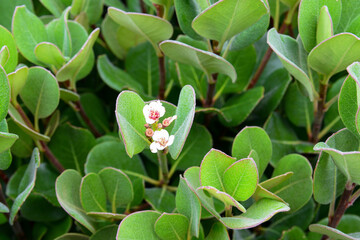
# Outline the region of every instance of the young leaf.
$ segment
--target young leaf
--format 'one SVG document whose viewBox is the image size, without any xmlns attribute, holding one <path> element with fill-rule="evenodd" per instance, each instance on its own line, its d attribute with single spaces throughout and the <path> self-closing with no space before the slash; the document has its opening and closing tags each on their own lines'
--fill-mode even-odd
<svg viewBox="0 0 360 240">
<path fill-rule="evenodd" d="M 141 211 L 129 215 L 123 220 L 121 222 L 119 226 L 116 238 L 118 240 L 132 239 L 145 240 L 156 240 L 161 239 L 157 235 L 155 231 L 154 226 L 157 220 L 161 215 L 160 213 L 153 211 Z M 141 230 L 140 232 L 138 226 L 141 226 Z"/>
<path fill-rule="evenodd" d="M 136 154 L 142 152 L 150 143 L 148 139 L 146 138 L 144 125 L 146 122 L 143 113 L 143 109 L 145 105 L 144 101 L 142 100 L 140 96 L 133 92 L 128 91 L 124 91 L 119 94 L 117 99 L 116 106 L 116 116 L 117 122 L 119 126 L 119 130 L 124 141 L 125 146 L 127 154 L 132 158 Z M 178 122 L 179 120 L 175 121 Z"/>
<path fill-rule="evenodd" d="M 17 46 L 24 57 L 33 63 L 38 65 L 42 65 L 37 59 L 34 52 L 36 45 L 42 42 L 46 42 L 48 39 L 44 24 L 41 21 L 38 17 L 31 12 L 24 6 L 18 6 L 15 10 L 13 18 L 12 26 L 12 30 Z"/>
<path fill-rule="evenodd" d="M 215 4 L 214 4 L 205 10 L 193 20 L 192 27 L 198 34 L 206 38 L 216 40 L 219 42 L 220 49 L 226 41 L 257 22 L 262 16 L 268 12 L 268 6 L 261 0 L 221 0 Z M 211 24 L 212 28 L 208 28 L 209 24 Z"/>
<path fill-rule="evenodd" d="M 0 25 L 0 48 L 3 48 L 1 47 L 6 46 L 8 50 L 8 59 L 5 64 L 6 65 L 1 64 L 7 73 L 9 73 L 15 70 L 15 68 L 18 62 L 18 56 L 16 44 L 14 39 L 11 33 L 4 27 Z"/>
<path fill-rule="evenodd" d="M 7 46 L 3 46 L 0 50 L 0 64 L 1 66 L 5 66 L 9 58 L 9 51 Z"/>
<path fill-rule="evenodd" d="M 82 180 L 80 187 L 80 199 L 83 209 L 87 212 L 107 212 L 106 207 L 106 194 L 103 183 L 102 183 L 101 179 L 98 174 L 92 173 L 90 173 L 83 177 Z"/>
<path fill-rule="evenodd" d="M 272 49 L 277 55 L 284 66 L 289 72 L 292 75 L 304 86 L 309 97 L 312 102 L 313 96 L 314 87 L 309 77 L 308 67 L 307 62 L 307 54 L 303 46 L 303 44 L 300 38 L 296 40 L 286 35 L 278 34 L 275 28 L 269 30 L 267 37 L 267 41 L 269 45 Z"/>
<path fill-rule="evenodd" d="M 227 193 L 234 197 L 238 201 L 245 201 L 252 196 L 256 189 L 257 185 L 259 181 L 259 177 L 257 168 L 256 164 L 252 158 L 245 158 L 247 159 L 242 159 L 234 163 L 225 170 L 223 177 L 224 186 Z"/>
<path fill-rule="evenodd" d="M 11 89 L 11 101 L 15 106 L 18 104 L 17 101 L 17 97 L 21 91 L 25 84 L 28 76 L 28 72 L 29 68 L 25 66 L 24 67 L 18 68 L 16 71 L 9 74 L 8 73 L 8 78 Z"/>
<path fill-rule="evenodd" d="M 226 227 L 222 224 L 218 222 L 219 223 L 214 223 L 214 224 L 211 229 L 209 233 L 206 237 L 205 240 L 218 240 L 216 239 L 230 240 L 229 234 Z"/>
<path fill-rule="evenodd" d="M 144 199 L 151 205 L 153 209 L 159 212 L 173 212 L 175 208 L 175 197 L 173 193 L 169 191 L 164 188 L 146 188 L 145 191 Z"/>
<path fill-rule="evenodd" d="M 51 68 L 51 67 L 55 67 L 55 69 L 59 69 L 61 68 L 64 63 L 65 65 L 66 60 L 59 48 L 55 45 L 51 43 L 45 42 L 43 42 L 36 45 L 35 50 L 35 55 L 38 60 L 43 63 L 47 65 Z"/>
<path fill-rule="evenodd" d="M 13 204 L 11 208 L 9 220 L 10 224 L 13 225 L 16 216 L 22 204 L 24 203 L 26 199 L 30 194 L 35 184 L 37 168 L 39 167 L 40 163 L 40 155 L 39 151 L 36 147 L 33 151 L 31 159 L 23 175 L 18 189 L 18 193 L 19 193 L 15 199 Z"/>
<path fill-rule="evenodd" d="M 116 22 L 121 25 L 136 33 L 149 41 L 153 46 L 158 56 L 162 55 L 158 45 L 159 42 L 169 39 L 173 33 L 173 28 L 171 24 L 167 21 L 161 18 L 148 14 L 130 13 L 122 11 L 122 10 L 111 7 L 107 9 L 109 16 Z"/>
<path fill-rule="evenodd" d="M 12 156 L 9 149 L 18 138 L 18 136 L 14 134 L 10 133 L 8 133 L 8 126 L 5 118 L 0 123 L 0 168 L 1 170 L 5 170 L 9 168 L 11 164 L 12 160 Z"/>
<path fill-rule="evenodd" d="M 48 10 L 56 17 L 60 17 L 63 12 L 65 9 L 67 5 L 66 6 L 65 1 L 59 0 L 40 0 L 40 1 L 44 7 Z"/>
<path fill-rule="evenodd" d="M 193 121 L 195 113 L 195 108 L 196 102 L 194 89 L 190 85 L 186 85 L 188 86 L 183 87 L 180 94 L 177 107 L 176 112 L 177 119 L 173 128 L 171 131 L 171 135 L 174 135 L 174 140 L 173 144 L 168 148 L 172 158 L 176 160 L 179 156 L 184 146 L 186 140 L 191 128 Z"/>
<path fill-rule="evenodd" d="M 333 239 L 350 240 L 354 240 L 358 239 L 344 233 L 334 228 L 333 228 L 319 224 L 313 224 L 309 226 L 309 230 L 312 232 L 321 233 L 319 234 L 325 235 L 332 238 Z"/>
<path fill-rule="evenodd" d="M 356 36 L 350 33 L 341 33 L 331 37 L 317 45 L 309 54 L 308 58 L 308 62 L 309 66 L 319 73 L 323 74 L 328 77 L 330 77 L 339 72 L 345 70 L 347 66 L 356 61 L 360 61 L 360 39 Z"/>
<path fill-rule="evenodd" d="M 9 105 L 10 99 L 10 87 L 6 72 L 5 71 L 1 65 L 0 67 L 0 121 L 1 121 L 6 117 Z"/>
<path fill-rule="evenodd" d="M 66 170 L 57 178 L 55 187 L 56 191 L 57 198 L 60 204 L 65 211 L 76 220 L 85 227 L 92 232 L 95 232 L 96 226 L 92 219 L 88 216 L 86 214 L 82 207 L 80 200 L 80 195 L 81 175 L 77 171 L 73 170 Z"/>
<path fill-rule="evenodd" d="M 122 206 L 126 206 L 133 200 L 134 196 L 133 186 L 128 176 L 121 171 L 117 169 L 109 167 L 110 168 L 105 168 L 98 173 L 105 189 L 107 197 L 111 205 L 112 211 L 115 212 L 118 207 Z"/>
<path fill-rule="evenodd" d="M 228 76 L 235 82 L 237 78 L 236 72 L 233 66 L 227 61 L 223 58 L 213 53 L 198 49 L 191 46 L 178 41 L 168 40 L 161 43 L 160 46 L 161 49 L 166 56 L 177 62 L 188 64 L 196 68 L 201 70 L 208 76 L 214 73 L 220 73 L 224 74 Z"/>
<path fill-rule="evenodd" d="M 328 7 L 327 6 L 323 6 L 320 11 L 320 13 L 318 21 L 316 37 L 317 43 L 318 44 L 325 40 L 329 38 L 334 34 L 333 27 L 332 19 L 331 18 Z"/>
<path fill-rule="evenodd" d="M 55 239 L 56 240 L 89 240 L 89 236 L 87 235 L 75 233 L 67 233 L 63 235 L 62 235 Z"/>
<path fill-rule="evenodd" d="M 302 229 L 296 226 L 295 226 L 289 230 L 283 232 L 283 233 L 280 240 L 300 240 L 307 239 L 305 234 Z"/>
<path fill-rule="evenodd" d="M 220 190 L 221 191 L 226 192 L 223 181 L 223 176 L 226 169 L 236 162 L 236 159 L 231 157 L 220 151 L 215 149 L 211 149 L 205 156 L 201 164 L 200 169 L 200 180 L 202 186 L 210 186 Z"/>
<path fill-rule="evenodd" d="M 232 150 L 232 156 L 238 159 L 248 158 L 252 151 L 256 152 L 258 156 L 258 159 L 254 159 L 259 173 L 259 177 L 261 177 L 267 166 L 270 161 L 272 155 L 272 151 L 271 142 L 269 137 L 265 131 L 261 128 L 257 127 L 246 127 L 240 131 L 236 136 L 233 143 Z"/>
<path fill-rule="evenodd" d="M 50 116 L 54 112 L 57 107 L 59 103 L 60 95 L 59 91 L 59 87 L 55 77 L 47 70 L 41 67 L 33 67 L 29 68 L 28 77 L 25 84 L 20 93 L 20 96 L 24 103 L 34 116 L 36 120 Z M 36 92 L 38 94 L 33 94 Z"/>
<path fill-rule="evenodd" d="M 9 211 L 8 207 L 2 203 L 0 203 L 0 213 L 8 213 Z"/>
<path fill-rule="evenodd" d="M 189 222 L 188 218 L 183 215 L 179 214 L 172 214 L 164 213 L 156 220 L 155 225 L 155 231 L 158 236 L 163 240 L 171 240 L 186 239 L 187 234 L 189 226 Z"/>
</svg>

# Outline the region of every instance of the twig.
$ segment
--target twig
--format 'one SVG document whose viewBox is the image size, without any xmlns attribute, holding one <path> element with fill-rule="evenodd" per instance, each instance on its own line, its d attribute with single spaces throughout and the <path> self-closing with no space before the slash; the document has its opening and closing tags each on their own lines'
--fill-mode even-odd
<svg viewBox="0 0 360 240">
<path fill-rule="evenodd" d="M 166 185 L 169 183 L 169 176 L 168 163 L 166 153 L 165 153 L 162 151 L 158 151 L 157 156 L 158 156 L 159 166 L 160 166 L 162 179 L 160 179 L 160 182 Z"/>
<path fill-rule="evenodd" d="M 65 169 L 62 165 L 53 154 L 45 142 L 41 141 L 40 142 L 40 143 L 44 151 L 44 153 L 48 159 L 57 170 L 61 173 L 64 171 L 65 171 Z"/>
<path fill-rule="evenodd" d="M 319 139 L 319 135 L 321 127 L 322 127 L 322 123 L 324 116 L 326 105 L 326 99 L 328 84 L 328 80 L 324 80 L 326 81 L 322 83 L 320 83 L 320 93 L 317 108 L 315 114 L 314 122 L 313 125 L 312 136 L 311 140 L 313 143 L 317 143 Z"/>
<path fill-rule="evenodd" d="M 17 239 L 21 240 L 25 240 L 26 239 L 23 231 L 21 227 L 21 226 L 17 220 L 15 220 L 13 224 L 12 229 L 15 234 Z M 4 204 L 4 205 L 8 207 L 8 205 L 6 201 L 6 198 L 3 192 L 1 184 L 0 185 L 0 202 Z M 8 220 L 10 218 L 10 214 L 8 213 L 4 213 Z"/>
<path fill-rule="evenodd" d="M 146 7 L 144 1 L 143 0 L 139 0 L 142 13 L 147 13 Z"/>
<path fill-rule="evenodd" d="M 351 197 L 353 191 L 355 187 L 355 184 L 353 183 L 347 183 L 344 191 L 342 195 L 339 203 L 334 214 L 334 215 L 330 222 L 329 220 L 328 226 L 334 228 L 336 228 L 338 225 L 347 208 L 349 207 L 349 201 Z M 325 234 L 322 238 L 322 240 L 324 240 L 328 239 L 328 238 Z"/>
<path fill-rule="evenodd" d="M 208 90 L 207 91 L 207 95 L 204 106 L 205 108 L 212 107 L 214 103 L 213 98 L 216 86 L 217 79 L 218 75 L 217 73 L 210 75 Z"/>
<path fill-rule="evenodd" d="M 25 123 L 29 128 L 34 129 L 34 126 L 33 125 L 20 105 L 18 103 L 15 107 L 18 112 Z"/>
<path fill-rule="evenodd" d="M 165 60 L 164 56 L 160 56 L 159 58 L 158 56 L 159 68 L 159 75 L 160 79 L 159 88 L 159 99 L 161 100 L 165 100 L 165 96 L 166 80 L 166 73 L 165 64 Z"/>
<path fill-rule="evenodd" d="M 87 115 L 80 102 L 81 101 L 76 101 L 75 104 L 77 108 L 78 109 L 81 116 L 90 129 L 92 133 L 93 133 L 96 138 L 101 137 L 102 135 L 96 128 L 92 122 Z"/>
<path fill-rule="evenodd" d="M 6 183 L 8 183 L 9 179 L 6 174 L 2 171 L 0 169 L 0 179 L 1 179 Z"/>
</svg>

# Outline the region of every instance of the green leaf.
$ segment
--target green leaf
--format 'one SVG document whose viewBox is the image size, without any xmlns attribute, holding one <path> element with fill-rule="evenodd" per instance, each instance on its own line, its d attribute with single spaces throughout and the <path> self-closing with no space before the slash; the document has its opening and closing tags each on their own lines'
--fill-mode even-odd
<svg viewBox="0 0 360 240">
<path fill-rule="evenodd" d="M 203 126 L 195 123 L 192 127 L 190 131 L 182 151 L 178 158 L 175 160 L 172 159 L 170 160 L 172 167 L 176 166 L 176 170 L 185 170 L 190 167 L 195 166 L 199 166 L 205 154 L 211 149 L 212 145 L 212 137 L 209 131 Z M 197 143 L 201 142 L 201 144 Z"/>
<path fill-rule="evenodd" d="M 38 60 L 43 63 L 47 65 L 51 68 L 51 67 L 55 67 L 55 69 L 60 69 L 63 64 L 65 64 L 66 60 L 61 51 L 57 46 L 51 43 L 45 42 L 43 42 L 36 45 L 35 50 L 35 55 Z"/>
<path fill-rule="evenodd" d="M 238 201 L 245 201 L 252 196 L 256 189 L 259 179 L 258 171 L 256 164 L 252 158 L 246 158 L 238 161 L 234 163 L 226 169 L 223 175 L 223 181 L 226 192 L 232 196 Z"/>
<path fill-rule="evenodd" d="M 350 33 L 341 33 L 330 38 L 322 42 L 318 45 L 309 53 L 308 60 L 309 65 L 316 71 L 328 77 L 330 77 L 339 72 L 344 70 L 352 63 L 360 60 L 360 39 L 356 36 Z"/>
<path fill-rule="evenodd" d="M 133 187 L 131 181 L 128 176 L 121 171 L 117 169 L 109 167 L 110 168 L 105 168 L 98 173 L 105 189 L 107 197 L 111 205 L 112 211 L 115 212 L 117 208 L 121 206 L 125 207 L 133 200 L 134 196 Z"/>
<path fill-rule="evenodd" d="M 13 225 L 16 216 L 21 206 L 25 201 L 34 187 L 35 184 L 37 168 L 39 167 L 40 163 L 40 155 L 39 151 L 36 147 L 32 154 L 32 156 L 30 162 L 25 170 L 19 185 L 18 192 L 19 193 L 15 199 L 13 204 L 11 208 L 9 220 L 10 224 Z"/>
<path fill-rule="evenodd" d="M 163 240 L 175 240 L 186 239 L 189 225 L 189 221 L 188 218 L 183 215 L 179 214 L 172 214 L 164 213 L 156 220 L 155 225 L 155 231 L 158 236 Z"/>
<path fill-rule="evenodd" d="M 0 203 L 0 213 L 9 213 L 9 210 L 7 206 L 2 203 Z"/>
<path fill-rule="evenodd" d="M 161 214 L 157 212 L 153 211 L 141 211 L 128 215 L 120 224 L 118 230 L 116 239 L 119 240 L 131 239 L 144 240 L 156 240 L 160 239 L 155 232 L 154 225 Z M 141 226 L 141 230 L 140 232 L 138 226 Z"/>
<path fill-rule="evenodd" d="M 143 90 L 141 85 L 136 81 L 127 73 L 121 69 L 112 64 L 106 55 L 102 55 L 98 57 L 97 66 L 98 71 L 100 76 L 102 79 L 108 86 L 117 91 L 120 92 L 124 89 L 129 89 L 134 90 L 138 92 L 142 92 Z"/>
<path fill-rule="evenodd" d="M 268 12 L 268 7 L 262 0 L 221 0 L 208 8 L 195 18 L 192 23 L 193 29 L 200 35 L 209 39 L 217 40 L 221 49 L 224 43 L 231 38 L 257 22 L 262 16 Z M 209 28 L 209 23 L 213 27 Z"/>
<path fill-rule="evenodd" d="M 356 136 L 360 137 L 358 115 L 358 111 L 360 104 L 358 93 L 360 90 L 360 81 L 359 83 L 360 77 L 359 75 L 360 71 L 360 63 L 356 62 L 347 68 L 349 75 L 345 80 L 341 88 L 339 96 L 338 105 L 339 114 L 343 123 L 346 127 L 348 129 Z"/>
<path fill-rule="evenodd" d="M 342 16 L 341 12 L 342 8 L 342 1 L 334 0 L 302 0 L 299 7 L 299 15 L 298 19 L 299 29 L 300 36 L 304 44 L 304 48 L 309 52 L 317 45 L 316 36 L 317 29 L 318 25 L 318 21 L 321 9 L 325 4 L 327 7 L 330 15 L 332 19 L 333 25 L 333 29 L 336 29 Z"/>
<path fill-rule="evenodd" d="M 98 144 L 88 154 L 85 166 L 85 173 L 91 173 L 89 172 L 99 173 L 103 168 L 112 167 L 124 171 L 126 170 L 144 175 L 146 175 L 144 167 L 138 155 L 136 155 L 131 159 L 127 154 L 124 146 L 121 142 L 117 141 L 109 141 Z M 133 186 L 134 194 L 134 199 L 131 206 L 136 206 L 142 202 L 144 193 L 144 183 L 142 179 L 137 177 L 129 176 Z"/>
<path fill-rule="evenodd" d="M 344 233 L 334 228 L 333 228 L 319 224 L 313 224 L 309 226 L 309 230 L 312 232 L 321 233 L 319 234 L 325 235 L 329 237 L 331 237 L 331 239 L 342 240 L 355 240 L 359 238 L 357 238 L 351 237 L 351 236 Z"/>
<path fill-rule="evenodd" d="M 342 1 L 342 6 L 341 10 L 342 10 L 341 14 L 341 18 L 337 28 L 336 33 L 345 32 L 349 32 L 359 36 L 359 32 L 355 32 L 351 31 L 353 26 L 354 28 L 357 24 L 358 26 L 360 4 L 358 1 L 354 0 L 349 0 L 351 1 Z"/>
<path fill-rule="evenodd" d="M 106 207 L 106 194 L 104 186 L 101 179 L 98 174 L 92 173 L 90 173 L 83 177 L 82 180 L 80 187 L 80 198 L 81 204 L 83 208 L 86 212 L 107 212 Z"/>
<path fill-rule="evenodd" d="M 7 62 L 9 58 L 9 51 L 7 46 L 3 46 L 0 50 L 0 64 L 1 66 L 5 66 L 5 65 Z"/>
<path fill-rule="evenodd" d="M 347 181 L 354 182 L 358 184 L 360 183 L 360 176 L 357 174 L 360 169 L 360 165 L 358 160 L 360 152 L 356 151 L 358 146 L 358 141 L 352 133 L 345 129 L 341 130 L 335 135 L 339 142 L 334 148 L 325 143 L 321 142 L 314 146 L 314 150 L 318 151 L 322 151 L 330 155 L 336 166 L 346 178 Z"/>
<path fill-rule="evenodd" d="M 173 212 L 175 208 L 175 195 L 164 188 L 148 188 L 146 189 L 145 190 L 145 194 L 144 199 L 151 205 L 154 210 L 161 212 Z"/>
<path fill-rule="evenodd" d="M 242 212 L 246 212 L 246 209 L 235 199 L 229 194 L 225 192 L 220 191 L 217 189 L 213 187 L 209 186 L 203 186 L 199 188 L 196 190 L 200 189 L 203 190 L 212 196 L 218 199 L 226 205 L 224 206 L 233 206 L 235 207 Z"/>
<path fill-rule="evenodd" d="M 230 240 L 230 238 L 228 232 L 226 228 L 223 224 L 219 223 L 214 223 L 209 233 L 206 237 L 205 240 L 218 240 L 216 239 Z"/>
<path fill-rule="evenodd" d="M 116 237 L 118 226 L 116 225 L 108 225 L 110 226 L 106 226 L 100 229 L 94 234 L 91 236 L 89 240 L 97 240 L 112 239 L 116 239 Z"/>
<path fill-rule="evenodd" d="M 89 236 L 83 234 L 73 233 L 67 233 L 55 239 L 56 240 L 89 240 Z"/>
<path fill-rule="evenodd" d="M 180 175 L 180 180 L 178 188 L 176 194 L 176 208 L 178 212 L 186 216 L 189 220 L 189 231 L 192 236 L 194 236 L 198 237 L 199 235 L 199 230 L 201 214 L 201 206 L 200 201 L 196 194 L 195 195 L 194 189 L 191 189 L 186 180 L 181 176 Z"/>
<path fill-rule="evenodd" d="M 87 156 L 89 152 L 96 143 L 95 138 L 88 130 L 72 126 L 70 124 L 66 124 L 59 127 L 52 138 L 52 140 L 49 144 L 49 147 L 55 156 L 63 166 L 64 168 L 69 169 L 67 168 L 76 169 L 79 173 L 83 173 L 85 161 Z"/>
<path fill-rule="evenodd" d="M 252 151 L 256 152 L 258 156 L 258 159 L 254 159 L 259 173 L 259 177 L 261 177 L 267 166 L 270 160 L 272 155 L 272 151 L 271 142 L 269 137 L 265 131 L 261 128 L 257 127 L 245 127 L 237 134 L 233 142 L 232 151 L 232 156 L 238 159 L 248 158 Z"/>
<path fill-rule="evenodd" d="M 28 75 L 29 68 L 25 66 L 24 67 L 18 68 L 16 71 L 9 74 L 8 73 L 8 78 L 11 89 L 11 101 L 14 105 L 18 104 L 17 101 L 17 97 L 21 91 L 25 84 L 27 79 Z"/>
<path fill-rule="evenodd" d="M 6 117 L 9 105 L 10 99 L 10 87 L 9 83 L 5 70 L 0 65 L 0 121 L 1 121 Z"/>
<path fill-rule="evenodd" d="M 137 154 L 143 151 L 150 143 L 148 139 L 146 138 L 144 125 L 146 122 L 143 113 L 143 109 L 145 104 L 139 95 L 133 92 L 128 91 L 124 91 L 119 94 L 117 99 L 116 106 L 116 114 L 117 122 L 119 126 L 119 130 L 124 141 L 125 146 L 127 154 L 132 158 L 134 154 Z M 178 122 L 179 120 L 175 121 Z"/>
<path fill-rule="evenodd" d="M 8 52 L 8 60 L 4 63 L 6 64 L 1 64 L 7 73 L 14 71 L 16 66 L 18 62 L 18 54 L 16 44 L 14 39 L 11 33 L 4 27 L 0 25 L 0 48 L 1 48 L 6 45 Z"/>
<path fill-rule="evenodd" d="M 316 35 L 316 39 L 317 43 L 318 44 L 327 39 L 334 35 L 333 26 L 333 25 L 330 13 L 329 14 L 329 10 L 327 6 L 323 6 L 320 10 Z"/>
<path fill-rule="evenodd" d="M 80 100 L 80 95 L 70 90 L 66 89 L 60 88 L 60 99 L 68 103 L 69 102 L 75 102 Z"/>
<path fill-rule="evenodd" d="M 285 103 L 285 111 L 288 118 L 295 126 L 302 127 L 306 127 L 308 131 L 311 129 L 314 118 L 314 104 L 310 101 L 308 97 L 304 96 L 296 83 L 292 83 L 289 87 L 284 99 Z"/>
<path fill-rule="evenodd" d="M 8 112 L 14 122 L 27 134 L 32 137 L 35 141 L 39 140 L 47 142 L 51 141 L 49 140 L 51 139 L 47 136 L 39 133 L 34 130 L 28 126 L 27 125 L 24 121 L 21 116 L 18 112 L 13 105 L 9 105 L 9 109 Z"/>
<path fill-rule="evenodd" d="M 60 207 L 59 203 L 57 199 L 55 190 L 54 185 L 55 187 L 56 178 L 58 177 L 58 173 L 52 169 L 54 168 L 47 163 L 41 163 L 37 171 L 37 175 L 36 179 L 35 186 L 32 193 L 38 195 L 42 196 L 44 198 L 53 205 L 57 207 Z"/>
<path fill-rule="evenodd" d="M 18 138 L 18 136 L 14 134 L 10 133 L 8 133 L 8 127 L 7 123 L 5 119 L 3 119 L 0 123 L 0 168 L 1 170 L 5 170 L 9 168 L 11 164 L 12 160 L 12 156 L 9 148 L 15 143 Z"/>
<path fill-rule="evenodd" d="M 57 80 L 60 82 L 70 80 L 71 88 L 74 89 L 76 88 L 75 84 L 79 73 L 86 64 L 91 55 L 92 51 L 92 48 L 99 34 L 100 30 L 98 28 L 94 30 L 93 30 L 89 36 L 87 40 L 76 55 L 71 58 L 65 65 L 60 68 L 56 75 Z"/>
<path fill-rule="evenodd" d="M 174 0 L 175 9 L 177 18 L 178 21 L 181 29 L 184 33 L 194 39 L 200 40 L 203 38 L 195 32 L 191 25 L 194 18 L 199 15 L 202 10 L 200 1 L 192 0 L 188 1 L 178 0 Z"/>
<path fill-rule="evenodd" d="M 312 195 L 312 170 L 311 166 L 306 158 L 300 155 L 296 154 L 291 154 L 282 158 L 277 165 L 272 175 L 273 177 L 281 175 L 288 172 L 292 172 L 294 173 L 289 179 L 278 185 L 274 187 L 267 189 L 280 197 L 286 202 L 288 203 L 291 209 L 290 211 L 291 213 L 295 212 L 305 205 L 310 199 Z"/>
<path fill-rule="evenodd" d="M 147 14 L 131 13 L 127 12 L 111 7 L 107 9 L 109 16 L 116 22 L 121 25 L 136 33 L 142 37 L 148 40 L 153 46 L 158 56 L 162 55 L 158 45 L 159 42 L 169 39 L 173 33 L 173 28 L 171 24 L 167 21 L 161 18 L 151 15 Z"/>
<path fill-rule="evenodd" d="M 34 116 L 36 122 L 39 119 L 48 117 L 54 112 L 58 105 L 60 96 L 58 84 L 55 77 L 47 70 L 41 67 L 33 67 L 29 68 L 28 77 L 25 84 L 20 93 L 21 98 L 24 103 Z M 36 92 L 38 94 L 33 94 Z"/>
<path fill-rule="evenodd" d="M 173 128 L 171 131 L 171 135 L 174 135 L 174 140 L 173 144 L 169 147 L 169 151 L 173 159 L 177 159 L 179 156 L 184 146 L 186 140 L 191 128 L 193 121 L 195 113 L 195 108 L 196 102 L 194 89 L 190 85 L 186 85 L 188 86 L 183 87 L 180 94 L 177 107 L 176 112 L 177 119 Z"/>
<path fill-rule="evenodd" d="M 63 209 L 72 217 L 85 227 L 92 232 L 95 232 L 95 224 L 91 218 L 87 216 L 87 215 L 83 209 L 80 200 L 80 195 L 81 175 L 77 171 L 73 170 L 66 170 L 58 177 L 56 183 L 55 187 L 58 200 Z"/>
<path fill-rule="evenodd" d="M 284 231 L 282 235 L 280 240 L 302 240 L 306 239 L 306 236 L 302 229 L 296 226 L 286 231 Z"/>
<path fill-rule="evenodd" d="M 175 61 L 182 63 L 188 64 L 196 68 L 201 70 L 208 76 L 214 73 L 221 73 L 226 75 L 230 77 L 233 82 L 235 82 L 237 77 L 236 71 L 232 65 L 227 61 L 223 58 L 213 53 L 199 49 L 195 48 L 191 46 L 178 41 L 168 40 L 161 43 L 160 46 L 161 49 L 165 55 Z"/>
<path fill-rule="evenodd" d="M 235 217 L 225 217 L 221 218 L 221 222 L 227 227 L 233 229 L 243 229 L 252 228 L 268 220 L 277 213 L 282 212 L 286 212 L 291 209 L 285 204 L 276 200 L 268 199 L 262 199 L 259 201 L 254 203 L 251 207 L 247 209 L 247 212 Z"/>
<path fill-rule="evenodd" d="M 67 6 L 63 0 L 40 0 L 40 1 L 44 7 L 48 10 L 56 17 L 60 17 L 62 13 L 65 9 Z"/>
<path fill-rule="evenodd" d="M 38 65 L 42 65 L 37 59 L 34 52 L 36 45 L 42 42 L 46 42 L 48 37 L 44 25 L 38 17 L 31 12 L 24 6 L 18 6 L 15 10 L 13 18 L 12 29 L 13 34 L 18 48 L 22 55 L 27 59 L 33 63 Z"/>
<path fill-rule="evenodd" d="M 103 4 L 104 0 L 86 0 L 83 5 L 82 7 L 82 11 L 85 12 L 89 22 L 89 24 L 94 24 L 99 20 L 102 15 Z"/>
<path fill-rule="evenodd" d="M 309 72 L 307 62 L 307 53 L 304 48 L 301 39 L 299 38 L 296 40 L 286 35 L 278 34 L 275 28 L 269 30 L 267 37 L 267 42 L 272 49 L 277 55 L 284 66 L 294 78 L 300 82 L 306 90 L 307 94 L 312 102 L 313 100 L 313 95 L 314 87 L 312 82 L 309 77 Z"/>
<path fill-rule="evenodd" d="M 236 162 L 236 159 L 231 157 L 220 151 L 215 149 L 211 149 L 205 156 L 201 164 L 200 169 L 200 180 L 202 186 L 210 186 L 220 190 L 221 191 L 226 192 L 223 181 L 223 176 L 226 169 Z"/>
<path fill-rule="evenodd" d="M 226 126 L 233 127 L 238 125 L 245 121 L 250 114 L 259 102 L 264 96 L 264 87 L 257 87 L 252 89 L 251 89 L 229 99 L 225 104 L 220 110 L 224 114 L 221 117 L 222 123 Z"/>
<path fill-rule="evenodd" d="M 0 25 L 4 26 L 6 28 L 10 31 L 11 30 L 12 20 L 13 14 L 16 7 L 17 6 L 25 5 L 32 13 L 34 10 L 34 9 L 32 1 L 24 0 L 15 0 L 13 1 L 0 1 L 0 15 L 2 16 L 0 20 Z"/>
</svg>

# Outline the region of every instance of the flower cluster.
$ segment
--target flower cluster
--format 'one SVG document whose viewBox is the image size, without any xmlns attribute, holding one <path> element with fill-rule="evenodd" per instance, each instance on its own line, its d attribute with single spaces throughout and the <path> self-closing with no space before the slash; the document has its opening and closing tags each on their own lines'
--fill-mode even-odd
<svg viewBox="0 0 360 240">
<path fill-rule="evenodd" d="M 170 125 L 177 117 L 176 115 L 165 119 L 159 124 L 159 119 L 164 116 L 165 112 L 165 108 L 159 100 L 153 101 L 143 107 L 143 112 L 146 122 L 145 127 L 146 129 L 145 134 L 151 142 L 150 149 L 152 153 L 156 153 L 159 151 L 166 150 L 167 147 L 173 144 L 174 140 L 174 135 L 169 135 L 168 131 L 164 129 Z"/>
</svg>

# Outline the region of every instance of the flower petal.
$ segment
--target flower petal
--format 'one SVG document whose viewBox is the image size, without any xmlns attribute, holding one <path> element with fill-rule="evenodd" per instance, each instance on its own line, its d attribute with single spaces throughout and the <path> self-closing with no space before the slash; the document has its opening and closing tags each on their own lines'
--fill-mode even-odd
<svg viewBox="0 0 360 240">
<path fill-rule="evenodd" d="M 164 116 L 165 112 L 165 108 L 162 106 L 161 105 L 158 109 L 160 116 L 160 117 Z"/>
<path fill-rule="evenodd" d="M 161 138 L 164 138 L 167 142 L 169 138 L 169 134 L 167 130 L 163 129 L 159 131 L 161 135 Z"/>
<path fill-rule="evenodd" d="M 167 146 L 169 146 L 173 144 L 174 140 L 174 135 L 171 135 L 168 140 Z"/>
<path fill-rule="evenodd" d="M 150 149 L 152 153 L 157 153 L 157 151 L 156 142 L 154 142 L 150 144 Z"/>
</svg>

